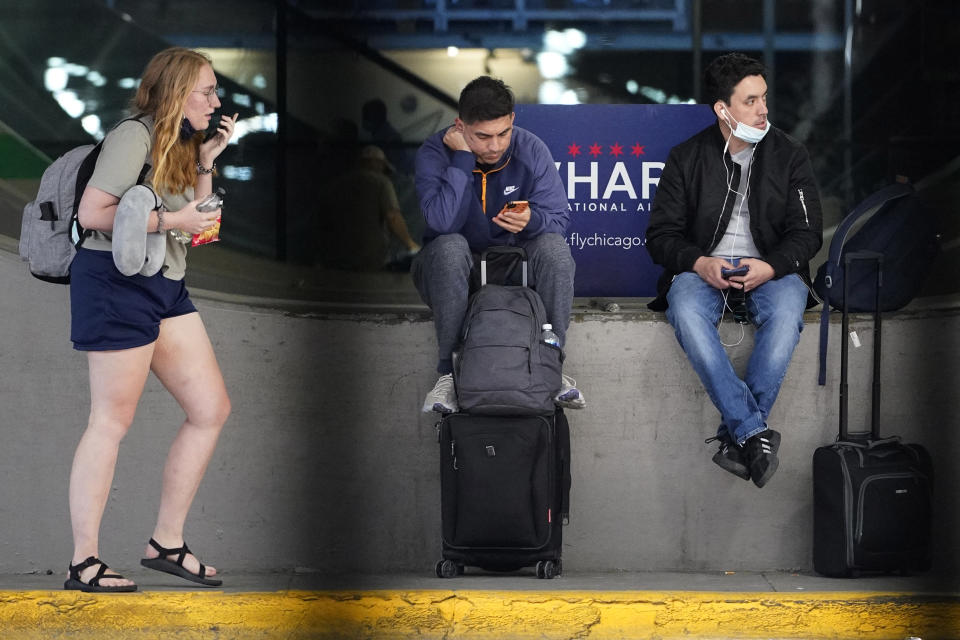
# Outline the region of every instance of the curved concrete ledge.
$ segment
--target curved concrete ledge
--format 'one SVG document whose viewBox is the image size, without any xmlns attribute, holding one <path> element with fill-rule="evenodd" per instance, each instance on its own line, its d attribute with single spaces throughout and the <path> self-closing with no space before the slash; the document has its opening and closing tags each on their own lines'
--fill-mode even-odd
<svg viewBox="0 0 960 640">
<path fill-rule="evenodd" d="M 881 592 L 849 594 L 825 593 L 798 594 L 723 592 L 465 591 L 433 590 L 425 591 L 301 591 L 230 594 L 219 592 L 147 593 L 104 595 L 35 591 L 0 593 L 0 629 L 19 640 L 104 638 L 107 633 L 125 638 L 188 638 L 315 640 L 430 638 L 453 638 L 498 640 L 589 638 L 595 640 L 718 638 L 902 640 L 911 637 L 944 640 L 960 637 L 960 598 L 953 596 L 926 596 Z"/>
<path fill-rule="evenodd" d="M 296 316 L 324 318 L 341 317 L 379 321 L 397 318 L 405 320 L 430 320 L 432 315 L 428 307 L 421 302 L 415 292 L 400 296 L 409 300 L 403 302 L 390 299 L 395 296 L 385 295 L 382 301 L 367 301 L 367 295 L 358 295 L 356 300 L 345 300 L 342 291 L 328 299 L 323 299 L 323 291 L 315 291 L 316 299 L 283 296 L 291 290 L 280 282 L 279 274 L 273 288 L 268 281 L 259 280 L 257 289 L 268 290 L 277 295 L 243 293 L 193 286 L 189 287 L 192 298 L 226 303 L 259 310 L 274 310 Z M 595 318 L 618 321 L 629 320 L 664 320 L 664 314 L 647 310 L 646 305 L 652 298 L 598 298 L 583 297 L 575 298 L 572 313 L 574 321 Z M 925 315 L 940 313 L 960 312 L 960 293 L 915 299 L 903 309 L 888 313 L 887 317 L 906 315 Z M 200 277 L 202 283 L 220 281 L 229 277 L 229 270 L 219 263 L 214 266 L 206 262 L 200 269 L 217 269 L 217 278 Z M 8 251 L 15 259 L 18 254 L 17 240 L 0 233 L 0 251 Z M 819 307 L 805 313 L 805 323 L 819 322 Z M 413 292 L 409 277 L 402 274 L 383 274 L 393 282 L 399 277 Z M 237 253 L 235 257 L 250 260 L 264 260 Z M 355 283 L 358 287 L 358 294 L 363 293 L 362 283 Z M 839 313 L 832 316 L 832 322 L 839 322 Z"/>
</svg>

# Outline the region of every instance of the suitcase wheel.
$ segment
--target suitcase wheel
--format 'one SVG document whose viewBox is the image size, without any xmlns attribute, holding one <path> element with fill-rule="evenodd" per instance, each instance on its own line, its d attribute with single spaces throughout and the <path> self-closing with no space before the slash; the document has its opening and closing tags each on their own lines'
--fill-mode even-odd
<svg viewBox="0 0 960 640">
<path fill-rule="evenodd" d="M 438 578 L 452 578 L 464 574 L 464 565 L 457 564 L 450 560 L 439 560 L 435 567 L 435 572 Z"/>
<path fill-rule="evenodd" d="M 536 565 L 536 574 L 539 579 L 551 579 L 561 574 L 562 570 L 562 564 L 560 560 L 554 561 L 549 560 L 545 561 L 538 561 Z"/>
</svg>

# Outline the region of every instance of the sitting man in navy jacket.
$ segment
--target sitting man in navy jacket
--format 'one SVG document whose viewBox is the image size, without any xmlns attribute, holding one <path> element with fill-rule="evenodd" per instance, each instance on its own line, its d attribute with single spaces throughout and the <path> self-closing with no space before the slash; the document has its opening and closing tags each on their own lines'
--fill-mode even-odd
<svg viewBox="0 0 960 640">
<path fill-rule="evenodd" d="M 564 186 L 546 144 L 530 132 L 514 126 L 514 98 L 509 88 L 501 81 L 483 75 L 468 83 L 459 97 L 459 115 L 454 125 L 427 138 L 416 155 L 416 185 L 426 224 L 422 248 L 410 268 L 421 298 L 432 309 L 438 345 L 438 381 L 424 401 L 423 411 L 454 412 L 458 410 L 452 375 L 452 356 L 467 308 L 472 272 L 478 268 L 479 253 L 492 246 L 519 246 L 525 249 L 530 265 L 529 283 L 543 299 L 548 319 L 563 346 L 573 300 L 575 264 L 564 236 L 570 217 Z M 574 380 L 565 375 L 556 403 L 569 408 L 583 408 L 585 401 Z M 525 200 L 529 205 L 518 204 L 508 209 L 507 203 Z"/>
</svg>

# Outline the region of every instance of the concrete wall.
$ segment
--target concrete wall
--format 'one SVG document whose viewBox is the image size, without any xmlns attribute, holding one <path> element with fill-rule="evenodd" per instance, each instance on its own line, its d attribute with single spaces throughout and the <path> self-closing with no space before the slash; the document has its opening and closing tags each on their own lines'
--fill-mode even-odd
<svg viewBox="0 0 960 640">
<path fill-rule="evenodd" d="M 438 460 L 434 417 L 418 413 L 422 397 L 435 380 L 433 327 L 426 315 L 300 316 L 194 295 L 222 365 L 234 409 L 188 521 L 186 538 L 207 562 L 228 570 L 265 571 L 298 567 L 324 572 L 431 572 L 439 553 Z M 769 423 L 784 433 L 779 472 L 762 491 L 720 470 L 709 461 L 716 447 L 702 442 L 714 432 L 718 417 L 661 316 L 645 313 L 577 313 L 569 335 L 567 371 L 579 380 L 589 402 L 588 410 L 570 413 L 573 436 L 572 521 L 565 534 L 564 566 L 571 570 L 718 570 L 811 569 L 811 456 L 814 448 L 833 439 L 837 421 L 836 374 L 824 389 L 816 385 L 817 326 L 808 324 Z M 3 428 L 0 449 L 0 572 L 63 571 L 71 553 L 66 484 L 73 451 L 87 420 L 88 396 L 84 355 L 70 348 L 68 288 L 33 280 L 10 248 L 0 251 L 0 404 Z M 941 566 L 960 568 L 957 459 L 959 450 L 957 399 L 959 314 L 950 310 L 889 315 L 884 328 L 883 430 L 929 446 L 937 468 L 936 554 Z M 102 530 L 101 553 L 119 569 L 135 565 L 154 523 L 163 459 L 183 413 L 152 377 L 121 455 Z M 870 347 L 869 322 L 856 321 L 865 347 L 853 351 L 852 424 L 865 424 Z M 831 372 L 838 370 L 838 323 L 832 332 Z M 750 333 L 732 353 L 741 368 L 751 340 Z M 739 335 L 736 325 L 723 325 L 729 342 Z"/>
</svg>

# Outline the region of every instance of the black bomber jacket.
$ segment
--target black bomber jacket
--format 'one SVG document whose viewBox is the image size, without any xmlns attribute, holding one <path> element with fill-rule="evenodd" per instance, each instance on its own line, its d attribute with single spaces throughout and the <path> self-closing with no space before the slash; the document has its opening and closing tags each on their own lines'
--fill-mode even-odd
<svg viewBox="0 0 960 640">
<path fill-rule="evenodd" d="M 740 168 L 723 149 L 725 141 L 718 124 L 713 124 L 671 149 L 659 181 L 646 234 L 646 247 L 654 262 L 666 268 L 657 285 L 657 296 L 647 307 L 659 312 L 667 308 L 666 296 L 674 275 L 691 270 L 698 257 L 710 254 L 719 242 L 733 213 L 735 196 L 732 192 L 725 203 L 727 172 L 733 173 L 731 185 L 736 188 L 740 180 Z M 762 259 L 773 267 L 776 279 L 796 272 L 810 286 L 809 263 L 822 244 L 822 214 L 819 193 L 808 154 L 801 143 L 779 129 L 772 127 L 757 145 L 753 158 L 748 196 L 751 232 Z"/>
</svg>

